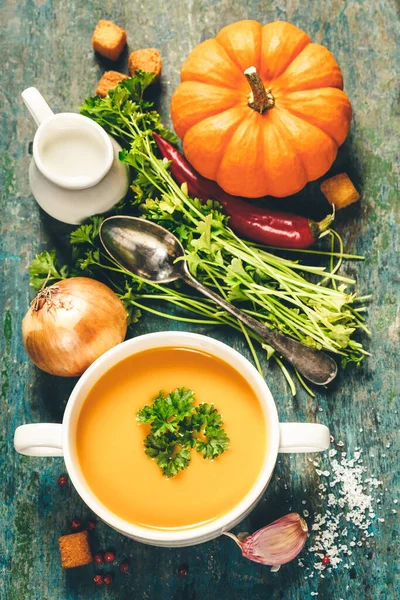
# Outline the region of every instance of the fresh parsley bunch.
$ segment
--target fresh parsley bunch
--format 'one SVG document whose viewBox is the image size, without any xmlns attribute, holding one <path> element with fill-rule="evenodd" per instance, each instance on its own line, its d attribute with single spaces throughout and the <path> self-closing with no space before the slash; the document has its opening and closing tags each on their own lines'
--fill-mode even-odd
<svg viewBox="0 0 400 600">
<path fill-rule="evenodd" d="M 204 459 L 214 459 L 228 449 L 230 441 L 223 427 L 223 422 L 221 416 L 213 404 L 204 403 L 194 407 L 194 392 L 183 387 L 170 392 L 166 397 L 164 392 L 160 392 L 151 405 L 146 405 L 137 412 L 137 419 L 140 423 L 149 424 L 151 428 L 144 441 L 145 453 L 157 462 L 164 476 L 170 479 L 189 466 L 191 456 L 190 452 L 192 448 L 203 455 Z"/>
<path fill-rule="evenodd" d="M 176 184 L 170 173 L 168 161 L 160 159 L 152 134 L 156 131 L 162 137 L 173 143 L 177 142 L 176 136 L 163 125 L 159 114 L 144 94 L 154 75 L 138 71 L 133 78 L 124 80 L 104 98 L 86 98 L 81 107 L 81 113 L 94 120 L 120 141 L 124 149 L 119 158 L 129 165 L 132 179 L 130 193 L 112 210 L 112 214 L 136 214 L 164 226 L 179 238 L 184 248 L 189 269 L 200 281 L 266 325 L 310 346 L 339 355 L 343 366 L 351 362 L 359 364 L 368 353 L 354 334 L 363 331 L 370 334 L 363 315 L 365 307 L 357 303 L 368 300 L 369 296 L 359 297 L 345 287 L 356 282 L 338 273 L 343 258 L 357 259 L 362 257 L 344 254 L 342 240 L 336 232 L 328 231 L 331 241 L 330 251 L 322 251 L 318 248 L 303 250 L 303 255 L 318 259 L 322 256 L 328 259 L 328 267 L 306 265 L 271 252 L 266 248 L 239 238 L 230 230 L 228 220 L 217 203 L 210 201 L 204 203 L 187 195 L 187 189 Z M 54 251 L 44 251 L 34 259 L 30 268 L 31 282 L 35 289 L 66 277 L 81 276 L 92 277 L 109 285 L 118 295 L 127 309 L 130 324 L 135 323 L 144 311 L 170 319 L 199 324 L 226 325 L 239 331 L 245 336 L 257 369 L 263 374 L 257 347 L 279 365 L 294 395 L 296 390 L 292 377 L 277 353 L 257 335 L 207 299 L 197 296 L 178 282 L 166 285 L 146 282 L 124 270 L 103 251 L 97 232 L 104 216 L 95 216 L 75 230 L 70 237 L 71 254 L 67 260 L 60 261 Z M 298 379 L 309 394 L 314 395 L 297 372 Z"/>
<path fill-rule="evenodd" d="M 351 306 L 359 300 L 354 292 L 347 292 L 347 285 L 356 282 L 337 273 L 344 256 L 342 242 L 336 231 L 330 231 L 332 245 L 329 257 L 329 269 L 299 265 L 294 261 L 279 257 L 256 244 L 244 242 L 229 229 L 229 222 L 216 202 L 203 203 L 188 196 L 187 191 L 177 185 L 170 174 L 168 161 L 160 159 L 152 136 L 154 130 L 173 144 L 177 138 L 162 125 L 159 114 L 152 109 L 153 105 L 143 99 L 143 92 L 148 83 L 149 74 L 137 72 L 132 80 L 124 80 L 104 99 L 87 99 L 81 108 L 81 112 L 96 121 L 112 134 L 121 136 L 128 145 L 121 153 L 119 158 L 131 166 L 133 178 L 131 187 L 133 194 L 125 208 L 136 207 L 144 218 L 152 220 L 172 231 L 180 240 L 187 254 L 186 259 L 191 272 L 204 284 L 210 287 L 268 326 L 310 346 L 340 355 L 343 366 L 350 362 L 360 363 L 367 353 L 353 335 L 357 329 L 370 333 L 360 312 L 365 309 Z M 268 345 L 264 344 L 265 351 L 282 366 L 280 359 Z M 303 273 L 320 280 L 315 283 L 308 281 Z M 256 354 L 252 351 L 256 366 L 260 369 Z M 335 252 L 334 241 L 339 244 L 339 253 Z M 252 334 L 246 331 L 248 341 Z M 317 255 L 325 253 L 315 249 Z M 339 260 L 334 264 L 335 255 Z"/>
</svg>

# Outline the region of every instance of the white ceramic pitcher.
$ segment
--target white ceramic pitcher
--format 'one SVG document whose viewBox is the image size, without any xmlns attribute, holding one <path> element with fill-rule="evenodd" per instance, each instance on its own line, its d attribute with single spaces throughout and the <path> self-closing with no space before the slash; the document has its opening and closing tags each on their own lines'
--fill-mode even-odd
<svg viewBox="0 0 400 600">
<path fill-rule="evenodd" d="M 78 224 L 90 216 L 110 210 L 126 193 L 129 185 L 127 165 L 119 161 L 118 155 L 121 148 L 117 142 L 107 134 L 103 128 L 87 117 L 74 113 L 62 113 L 54 114 L 41 94 L 35 87 L 29 87 L 22 92 L 22 98 L 38 127 L 33 142 L 33 158 L 29 171 L 29 176 L 32 193 L 40 206 L 51 216 L 65 223 Z"/>
</svg>

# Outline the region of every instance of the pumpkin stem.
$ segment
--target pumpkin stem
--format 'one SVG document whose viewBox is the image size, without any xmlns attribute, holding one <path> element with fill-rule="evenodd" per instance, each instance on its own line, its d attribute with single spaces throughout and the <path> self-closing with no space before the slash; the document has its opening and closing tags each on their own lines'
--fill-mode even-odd
<svg viewBox="0 0 400 600">
<path fill-rule="evenodd" d="M 254 66 L 245 69 L 244 73 L 250 86 L 251 90 L 248 101 L 248 106 L 262 114 L 266 110 L 271 108 L 275 105 L 275 101 L 274 97 L 269 89 L 265 89 L 262 80 Z"/>
</svg>

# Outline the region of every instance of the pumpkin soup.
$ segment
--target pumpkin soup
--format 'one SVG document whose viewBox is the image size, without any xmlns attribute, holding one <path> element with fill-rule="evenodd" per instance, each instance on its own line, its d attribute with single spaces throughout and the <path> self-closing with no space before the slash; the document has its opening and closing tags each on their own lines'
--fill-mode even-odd
<svg viewBox="0 0 400 600">
<path fill-rule="evenodd" d="M 92 491 L 105 506 L 121 518 L 138 525 L 156 528 L 183 528 L 206 523 L 220 517 L 237 505 L 250 490 L 261 470 L 266 450 L 266 424 L 262 409 L 254 392 L 242 375 L 227 363 L 208 354 L 186 348 L 171 347 L 145 351 L 132 355 L 114 366 L 99 379 L 87 396 L 78 419 L 76 437 L 78 459 L 82 473 Z M 151 427 L 138 422 L 136 414 L 145 404 L 151 404 L 161 389 L 167 392 L 183 386 L 194 392 L 194 404 L 198 406 L 204 403 L 213 404 L 221 416 L 230 441 L 228 449 L 214 460 L 205 460 L 200 452 L 191 452 L 190 466 L 172 478 L 166 478 L 155 461 L 144 453 L 144 441 Z"/>
</svg>

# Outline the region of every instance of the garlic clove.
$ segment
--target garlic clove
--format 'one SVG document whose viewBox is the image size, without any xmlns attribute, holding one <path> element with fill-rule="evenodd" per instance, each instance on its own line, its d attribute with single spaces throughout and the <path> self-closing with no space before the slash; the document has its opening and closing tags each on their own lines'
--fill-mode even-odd
<svg viewBox="0 0 400 600">
<path fill-rule="evenodd" d="M 243 556 L 255 562 L 266 565 L 275 566 L 279 566 L 287 563 L 294 559 L 300 552 L 304 546 L 307 538 L 308 532 L 307 522 L 297 513 L 290 513 L 277 520 L 243 539 L 238 539 L 235 535 L 225 531 L 224 534 L 233 539 L 241 549 Z"/>
</svg>

